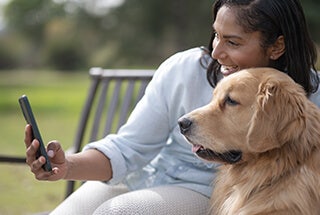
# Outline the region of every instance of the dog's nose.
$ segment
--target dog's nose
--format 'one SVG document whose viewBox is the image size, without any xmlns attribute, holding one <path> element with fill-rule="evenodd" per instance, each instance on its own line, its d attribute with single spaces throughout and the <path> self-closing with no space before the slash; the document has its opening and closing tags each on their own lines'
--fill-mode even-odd
<svg viewBox="0 0 320 215">
<path fill-rule="evenodd" d="M 180 128 L 180 132 L 183 134 L 185 134 L 190 130 L 192 123 L 193 122 L 189 119 L 185 117 L 183 117 L 179 119 L 178 122 Z"/>
</svg>

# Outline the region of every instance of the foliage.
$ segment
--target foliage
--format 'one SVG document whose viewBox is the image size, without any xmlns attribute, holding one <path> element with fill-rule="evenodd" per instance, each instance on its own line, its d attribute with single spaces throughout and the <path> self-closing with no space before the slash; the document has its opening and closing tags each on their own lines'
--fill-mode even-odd
<svg viewBox="0 0 320 215">
<path fill-rule="evenodd" d="M 176 51 L 195 46 L 207 45 L 208 43 L 211 31 L 211 1 L 193 1 L 177 0 L 173 1 L 169 0 L 158 1 L 140 0 L 125 1 L 123 5 L 110 12 L 107 16 L 114 20 L 115 25 L 111 41 L 115 41 L 117 37 L 117 51 L 115 54 L 115 61 L 118 56 L 124 56 L 127 64 L 134 64 L 135 62 L 156 64 Z M 115 29 L 122 29 L 120 32 Z"/>
<path fill-rule="evenodd" d="M 42 49 L 42 53 L 43 61 L 50 67 L 60 70 L 72 70 L 79 69 L 85 65 L 86 60 L 85 52 L 83 48 L 79 39 L 72 30 L 76 27 L 74 27 L 74 23 L 67 19 L 56 18 L 50 21 L 47 25 L 45 33 L 45 40 Z"/>
<path fill-rule="evenodd" d="M 4 45 L 0 46 L 0 68 L 11 69 L 9 68 L 14 68 L 15 65 L 17 65 L 17 63 L 15 59 L 14 54 L 11 50 L 11 47 L 6 44 L 5 39 L 1 39 L 0 42 L 1 43 Z"/>
<path fill-rule="evenodd" d="M 58 16 L 62 16 L 65 14 L 62 6 L 54 3 L 50 0 L 29 0 L 27 1 L 13 0 L 8 3 L 5 9 L 5 16 L 7 23 L 8 28 L 24 35 L 28 37 L 36 42 L 40 39 L 42 39 L 42 34 L 45 28 L 48 21 L 54 17 Z"/>
<path fill-rule="evenodd" d="M 111 8 L 104 13 L 95 14 L 91 9 L 98 1 L 79 0 L 75 1 L 67 0 L 62 1 L 54 0 L 30 0 L 26 1 L 16 0 L 11 0 L 5 8 L 5 18 L 7 25 L 0 37 L 0 54 L 2 58 L 7 60 L 0 63 L 0 68 L 45 68 L 50 67 L 58 69 L 69 70 L 94 66 L 109 67 L 156 67 L 166 58 L 175 52 L 196 46 L 207 45 L 210 37 L 212 20 L 211 7 L 214 0 L 195 1 L 191 0 L 164 0 L 160 1 L 140 0 L 125 0 L 120 6 Z M 320 42 L 320 12 L 320 2 L 313 0 L 301 0 L 312 36 L 315 41 Z M 22 49 L 7 52 L 6 46 L 2 45 L 7 42 L 11 44 L 16 43 L 16 39 L 23 40 L 17 44 L 29 44 Z M 1 37 L 9 38 L 5 42 Z"/>
</svg>

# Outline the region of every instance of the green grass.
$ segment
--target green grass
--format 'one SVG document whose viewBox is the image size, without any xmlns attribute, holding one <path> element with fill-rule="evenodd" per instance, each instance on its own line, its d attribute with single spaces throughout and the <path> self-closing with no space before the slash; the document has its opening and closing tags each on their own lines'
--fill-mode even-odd
<svg viewBox="0 0 320 215">
<path fill-rule="evenodd" d="M 76 128 L 89 84 L 88 76 L 86 72 L 69 74 L 56 72 L 42 71 L 0 71 L 0 120 L 1 154 L 16 155 L 24 156 L 25 152 L 25 147 L 23 142 L 25 122 L 17 101 L 21 95 L 27 94 L 29 98 L 43 138 L 45 142 L 54 139 L 59 140 L 65 149 L 71 145 L 74 138 Z M 47 182 L 37 181 L 29 170 L 28 166 L 24 164 L 6 164 L 0 163 L 0 170 L 1 174 L 0 181 L 0 214 L 31 214 L 39 212 L 52 210 L 63 199 L 66 181 L 52 182 Z"/>
</svg>

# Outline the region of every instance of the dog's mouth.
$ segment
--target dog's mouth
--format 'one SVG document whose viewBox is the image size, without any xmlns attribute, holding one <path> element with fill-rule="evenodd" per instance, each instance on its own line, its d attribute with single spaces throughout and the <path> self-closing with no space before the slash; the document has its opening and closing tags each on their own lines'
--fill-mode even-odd
<svg viewBox="0 0 320 215">
<path fill-rule="evenodd" d="M 205 148 L 201 145 L 199 145 L 195 144 L 194 146 L 193 144 L 192 150 L 195 154 L 201 158 L 206 160 L 209 161 L 224 162 L 222 163 L 234 164 L 241 160 L 242 156 L 242 152 L 237 150 L 232 150 L 222 153 L 218 153 L 213 151 L 213 150 L 206 148 Z"/>
</svg>

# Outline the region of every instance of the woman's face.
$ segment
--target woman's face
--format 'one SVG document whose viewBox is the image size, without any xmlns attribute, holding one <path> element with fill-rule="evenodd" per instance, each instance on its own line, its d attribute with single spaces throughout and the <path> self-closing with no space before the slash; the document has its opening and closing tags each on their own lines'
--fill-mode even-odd
<svg viewBox="0 0 320 215">
<path fill-rule="evenodd" d="M 212 57 L 218 61 L 221 65 L 221 73 L 225 76 L 238 71 L 242 69 L 253 67 L 261 67 L 268 66 L 270 61 L 270 51 L 267 49 L 263 49 L 261 45 L 261 36 L 260 32 L 245 32 L 243 28 L 237 22 L 235 14 L 232 9 L 222 5 L 217 14 L 216 19 L 213 25 L 215 33 L 215 37 L 212 46 L 213 46 Z"/>
</svg>

